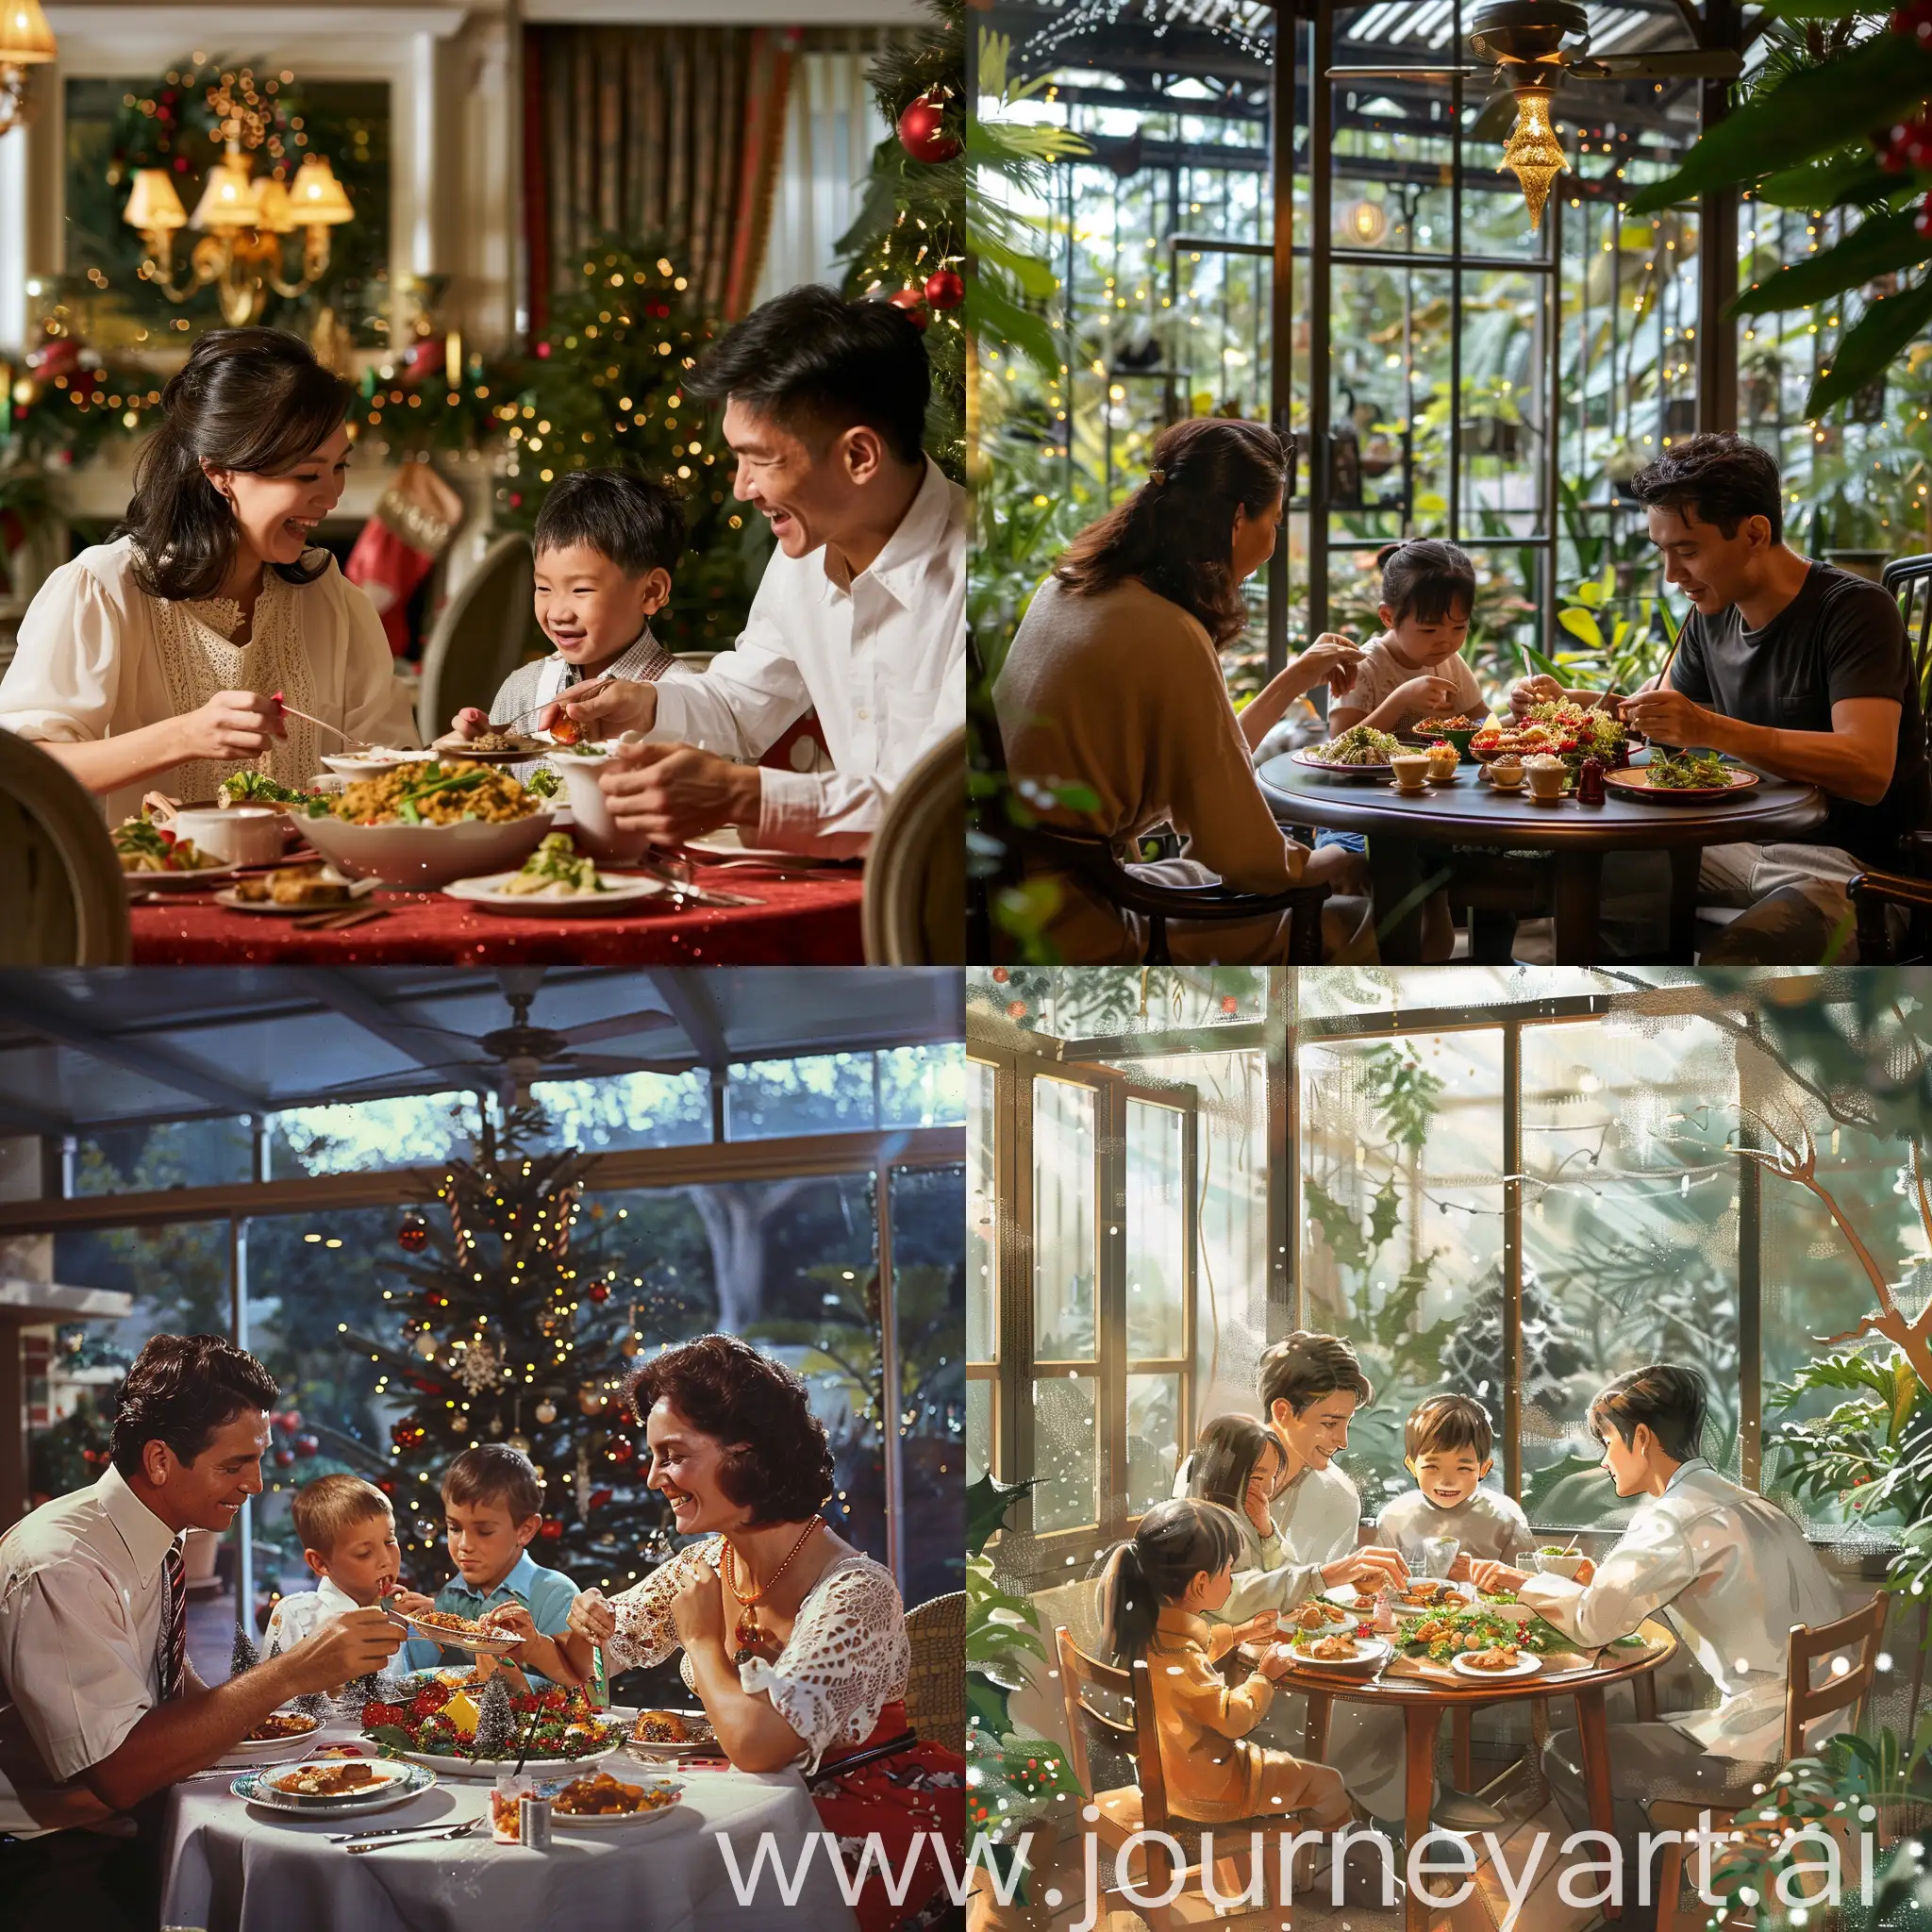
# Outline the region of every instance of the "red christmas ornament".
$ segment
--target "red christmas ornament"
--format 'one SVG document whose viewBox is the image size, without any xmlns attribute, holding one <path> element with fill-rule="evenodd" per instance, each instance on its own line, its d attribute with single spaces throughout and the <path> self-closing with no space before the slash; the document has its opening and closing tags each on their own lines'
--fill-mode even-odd
<svg viewBox="0 0 1932 1932">
<path fill-rule="evenodd" d="M 633 1446 L 627 1439 L 619 1438 L 612 1441 L 609 1446 L 608 1455 L 610 1460 L 620 1464 L 629 1463 L 635 1452 Z"/>
<path fill-rule="evenodd" d="M 607 1280 L 599 1279 L 590 1283 L 586 1291 L 587 1297 L 595 1304 L 602 1304 L 608 1300 L 610 1292 L 610 1285 Z"/>
<path fill-rule="evenodd" d="M 943 269 L 935 273 L 924 284 L 924 298 L 929 307 L 936 310 L 948 310 L 958 307 L 963 301 L 965 287 L 962 277 L 954 270 Z"/>
<path fill-rule="evenodd" d="M 296 1437 L 293 1446 L 295 1455 L 304 1457 L 311 1457 L 319 1452 L 319 1439 L 311 1434 L 303 1434 Z"/>
<path fill-rule="evenodd" d="M 991 977 L 995 984 L 1007 984 L 1010 978 L 1009 969 L 1002 966 L 991 968 Z"/>
<path fill-rule="evenodd" d="M 292 1464 L 294 1457 L 292 1451 L 284 1448 L 275 1450 L 274 1457 L 275 1462 L 277 1467 L 287 1467 Z"/>
<path fill-rule="evenodd" d="M 928 326 L 929 319 L 924 309 L 924 299 L 921 290 L 908 284 L 887 298 L 891 305 L 900 308 L 922 332 Z"/>
<path fill-rule="evenodd" d="M 421 1216 L 412 1214 L 405 1217 L 397 1231 L 397 1242 L 404 1250 L 410 1253 L 420 1252 L 426 1244 L 429 1231 L 426 1223 Z"/>
<path fill-rule="evenodd" d="M 1221 1000 L 1221 1010 L 1224 1015 L 1232 1016 L 1238 1012 L 1238 999 L 1233 995 L 1224 995 Z"/>
<path fill-rule="evenodd" d="M 592 1490 L 588 1500 L 588 1508 L 594 1509 L 603 1507 L 611 1501 L 613 1492 L 609 1488 L 598 1488 Z"/>
<path fill-rule="evenodd" d="M 384 1478 L 377 1482 L 376 1487 L 385 1494 L 391 1495 L 395 1493 L 396 1485 L 392 1479 Z"/>
<path fill-rule="evenodd" d="M 541 1526 L 540 1534 L 544 1540 L 553 1541 L 560 1540 L 562 1533 L 562 1524 L 555 1519 L 546 1519 Z"/>
<path fill-rule="evenodd" d="M 944 97 L 938 91 L 929 91 L 909 103 L 897 118 L 897 133 L 903 148 L 911 158 L 928 165 L 949 161 L 962 152 L 962 142 L 944 127 Z"/>
<path fill-rule="evenodd" d="M 1008 1004 L 1006 1010 L 1008 1017 L 1016 1020 L 1023 1018 L 1027 1010 L 1025 1003 L 1021 1000 L 1015 1000 Z"/>
</svg>

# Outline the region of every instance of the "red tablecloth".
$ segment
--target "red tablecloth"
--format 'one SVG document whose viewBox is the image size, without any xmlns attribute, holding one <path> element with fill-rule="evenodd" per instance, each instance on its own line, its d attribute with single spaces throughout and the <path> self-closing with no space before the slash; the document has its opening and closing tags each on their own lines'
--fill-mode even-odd
<svg viewBox="0 0 1932 1932">
<path fill-rule="evenodd" d="M 437 892 L 376 891 L 372 903 L 391 908 L 389 916 L 337 931 L 298 931 L 286 917 L 231 911 L 196 895 L 130 907 L 134 961 L 144 966 L 250 963 L 404 964 L 861 964 L 861 872 L 856 868 L 822 868 L 783 874 L 747 865 L 699 869 L 698 884 L 762 901 L 755 907 L 652 911 L 630 916 L 513 917 L 475 909 Z"/>
</svg>

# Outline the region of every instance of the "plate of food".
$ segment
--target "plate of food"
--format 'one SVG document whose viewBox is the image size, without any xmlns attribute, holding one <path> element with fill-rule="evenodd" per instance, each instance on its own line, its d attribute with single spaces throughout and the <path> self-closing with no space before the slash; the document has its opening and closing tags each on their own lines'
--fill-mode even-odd
<svg viewBox="0 0 1932 1932">
<path fill-rule="evenodd" d="M 334 1816 L 377 1811 L 401 1803 L 437 1785 L 435 1774 L 419 1765 L 358 1758 L 318 1760 L 294 1766 L 242 1774 L 231 1783 L 231 1792 L 260 1807 L 286 1814 Z"/>
<path fill-rule="evenodd" d="M 625 1744 L 625 1726 L 591 1707 L 581 1690 L 510 1692 L 511 1721 L 508 1740 L 501 1749 L 479 1750 L 476 1736 L 483 1692 L 433 1675 L 418 1679 L 407 1704 L 369 1703 L 362 1711 L 363 1737 L 386 1755 L 454 1777 L 491 1777 L 527 1750 L 525 1769 L 535 1776 L 558 1773 L 572 1774 L 594 1766 Z M 438 1631 L 440 1641 L 450 1641 L 446 1632 Z"/>
<path fill-rule="evenodd" d="M 1459 755 L 1468 756 L 1471 741 L 1483 725 L 1465 715 L 1458 714 L 1454 716 L 1431 716 L 1419 721 L 1398 735 L 1407 743 L 1425 747 L 1432 742 L 1444 741 L 1454 744 Z"/>
<path fill-rule="evenodd" d="M 235 866 L 199 849 L 191 839 L 185 839 L 143 816 L 127 819 L 112 830 L 112 841 L 129 891 L 191 889 L 237 871 Z"/>
<path fill-rule="evenodd" d="M 1451 1660 L 1451 1667 L 1457 1674 L 1492 1681 L 1533 1676 L 1541 1667 L 1541 1657 L 1534 1652 L 1509 1643 L 1492 1643 L 1476 1650 L 1457 1653 Z"/>
<path fill-rule="evenodd" d="M 523 1644 L 525 1639 L 455 1613 L 432 1610 L 419 1613 L 404 1611 L 390 1605 L 389 1613 L 419 1634 L 449 1647 L 464 1650 L 475 1655 L 505 1656 Z"/>
<path fill-rule="evenodd" d="M 346 905 L 374 893 L 380 882 L 374 879 L 350 879 L 326 861 L 285 867 L 246 876 L 212 894 L 215 903 L 235 911 L 289 916 Z"/>
<path fill-rule="evenodd" d="M 1345 1633 L 1324 1636 L 1299 1632 L 1284 1648 L 1293 1665 L 1313 1670 L 1363 1674 L 1370 1673 L 1392 1656 L 1392 1646 L 1384 1638 Z"/>
<path fill-rule="evenodd" d="M 375 877 L 405 890 L 432 890 L 458 878 L 481 876 L 521 865 L 551 829 L 551 815 L 541 800 L 503 768 L 471 760 L 419 758 L 347 785 L 324 813 L 308 817 L 301 826 L 317 851 L 350 875 Z"/>
<path fill-rule="evenodd" d="M 426 754 L 421 749 L 372 745 L 346 751 L 321 755 L 321 763 L 331 772 L 351 780 L 372 777 L 404 764 L 422 760 Z"/>
<path fill-rule="evenodd" d="M 789 868 L 852 862 L 819 856 L 754 846 L 746 842 L 737 827 L 726 825 L 681 841 L 681 849 L 708 859 L 758 861 Z"/>
<path fill-rule="evenodd" d="M 327 806 L 325 794 L 319 790 L 285 787 L 259 771 L 248 770 L 228 774 L 219 785 L 214 802 L 217 808 L 229 809 L 251 808 L 267 808 L 290 814 L 306 814 L 311 806 Z"/>
<path fill-rule="evenodd" d="M 1457 1657 L 1502 1646 L 1541 1655 L 1569 1647 L 1570 1641 L 1562 1633 L 1524 1607 L 1482 1604 L 1415 1621 L 1405 1627 L 1398 1640 L 1406 1654 L 1441 1663 L 1452 1663 Z"/>
<path fill-rule="evenodd" d="M 1302 1634 L 1327 1634 L 1353 1627 L 1359 1619 L 1340 1607 L 1316 1598 L 1280 1613 L 1277 1620 L 1277 1629 L 1287 1638 Z"/>
<path fill-rule="evenodd" d="M 450 732 L 434 741 L 430 747 L 431 751 L 483 762 L 516 762 L 541 758 L 552 748 L 548 742 L 524 732 L 491 729 L 469 739 Z"/>
<path fill-rule="evenodd" d="M 1411 1577 L 1406 1586 L 1394 1592 L 1394 1607 L 1398 1613 L 1412 1614 L 1441 1611 L 1446 1607 L 1458 1607 L 1467 1602 L 1470 1594 L 1468 1587 L 1449 1580 Z"/>
<path fill-rule="evenodd" d="M 1348 780 L 1391 779 L 1392 775 L 1391 758 L 1404 748 L 1399 739 L 1390 733 L 1380 731 L 1359 723 L 1326 742 L 1291 752 L 1291 760 L 1306 768 Z"/>
<path fill-rule="evenodd" d="M 578 855 L 569 834 L 554 832 L 548 834 L 520 870 L 453 881 L 443 889 L 446 895 L 484 908 L 514 916 L 541 915 L 585 916 L 638 910 L 645 901 L 670 896 L 669 889 L 659 880 L 640 875 L 600 872 L 594 859 Z"/>
<path fill-rule="evenodd" d="M 1760 782 L 1757 774 L 1725 761 L 1717 752 L 1688 750 L 1674 754 L 1654 746 L 1645 763 L 1606 773 L 1605 784 L 1624 795 L 1662 804 L 1705 803 L 1756 788 Z"/>
<path fill-rule="evenodd" d="M 645 1709 L 639 1712 L 629 1730 L 627 1747 L 632 1756 L 669 1760 L 720 1755 L 721 1748 L 708 1717 L 703 1710 Z"/>
<path fill-rule="evenodd" d="M 554 1827 L 604 1829 L 642 1824 L 670 1815 L 683 1796 L 683 1786 L 671 1780 L 650 1779 L 641 1783 L 630 1783 L 602 1772 L 570 1780 L 551 1794 Z"/>
<path fill-rule="evenodd" d="M 313 1749 L 317 1734 L 322 1727 L 320 1720 L 291 1708 L 274 1710 L 217 1762 L 221 1765 L 243 1765 L 252 1767 L 285 1762 L 305 1757 Z"/>
</svg>

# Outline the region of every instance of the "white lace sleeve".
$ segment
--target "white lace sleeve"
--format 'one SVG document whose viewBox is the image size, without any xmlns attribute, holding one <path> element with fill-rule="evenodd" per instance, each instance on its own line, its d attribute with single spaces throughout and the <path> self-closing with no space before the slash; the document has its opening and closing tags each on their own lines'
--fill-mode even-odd
<svg viewBox="0 0 1932 1932">
<path fill-rule="evenodd" d="M 685 1547 L 637 1584 L 608 1601 L 617 1620 L 615 1633 L 606 1645 L 607 1669 L 612 1673 L 658 1664 L 681 1647 L 670 1610 L 674 1595 L 695 1565 L 714 1558 L 717 1539 Z"/>
<path fill-rule="evenodd" d="M 741 1685 L 748 1694 L 763 1693 L 806 1743 L 810 1773 L 833 1743 L 858 1743 L 874 1727 L 883 1704 L 905 1694 L 910 1666 L 901 1598 L 890 1573 L 870 1559 L 843 1564 L 814 1590 L 803 1605 L 786 1646 L 774 1662 L 756 1657 L 741 1665 Z"/>
</svg>

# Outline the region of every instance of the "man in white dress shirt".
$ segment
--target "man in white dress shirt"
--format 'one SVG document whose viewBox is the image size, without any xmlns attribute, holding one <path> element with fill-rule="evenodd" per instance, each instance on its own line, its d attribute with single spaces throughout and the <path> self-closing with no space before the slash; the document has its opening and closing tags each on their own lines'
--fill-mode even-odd
<svg viewBox="0 0 1932 1932">
<path fill-rule="evenodd" d="M 1476 1563 L 1473 1572 L 1482 1589 L 1515 1589 L 1522 1601 L 1582 1644 L 1597 1647 L 1632 1634 L 1647 1617 L 1663 1615 L 1719 1690 L 1719 1706 L 1614 1726 L 1609 1742 L 1618 1838 L 1632 1843 L 1643 1827 L 1642 1800 L 1665 1797 L 1691 1802 L 1735 1803 L 1781 1754 L 1790 1629 L 1831 1622 L 1845 1613 L 1838 1591 L 1800 1528 L 1773 1503 L 1724 1478 L 1698 1452 L 1707 1400 L 1703 1377 L 1688 1366 L 1652 1365 L 1619 1376 L 1594 1399 L 1589 1419 L 1619 1496 L 1641 1498 L 1624 1533 L 1599 1566 L 1586 1565 L 1575 1580 L 1526 1573 L 1501 1563 Z M 1573 1728 L 1553 1734 L 1542 1757 L 1550 1784 L 1574 1824 L 1588 1824 L 1578 1734 Z M 1819 1742 L 1838 1725 L 1828 1720 L 1814 1726 L 1807 1742 Z"/>
<path fill-rule="evenodd" d="M 925 753 L 964 724 L 966 495 L 924 455 L 922 441 L 931 382 L 926 353 L 915 325 L 890 303 L 844 300 L 827 288 L 808 284 L 768 302 L 722 338 L 685 387 L 694 398 L 724 401 L 723 431 L 736 459 L 735 495 L 765 517 L 777 542 L 736 647 L 713 659 L 702 678 L 673 685 L 625 683 L 591 688 L 565 708 L 597 737 L 642 737 L 601 779 L 616 824 L 664 844 L 733 824 L 748 844 L 836 858 L 866 853 L 889 796 Z M 803 773 L 758 767 L 753 761 L 809 708 L 815 708 L 835 769 Z"/>
<path fill-rule="evenodd" d="M 112 1427 L 110 1465 L 96 1484 L 40 1507 L 0 1538 L 0 1888 L 6 1925 L 19 1932 L 114 1932 L 154 1923 L 159 1901 L 152 1800 L 176 1780 L 210 1766 L 287 1699 L 334 1687 L 381 1667 L 399 1648 L 400 1631 L 378 1608 L 346 1614 L 275 1659 L 210 1689 L 187 1661 L 183 1533 L 192 1526 L 225 1532 L 260 1482 L 277 1383 L 260 1362 L 222 1337 L 154 1337 L 129 1370 Z"/>
</svg>

